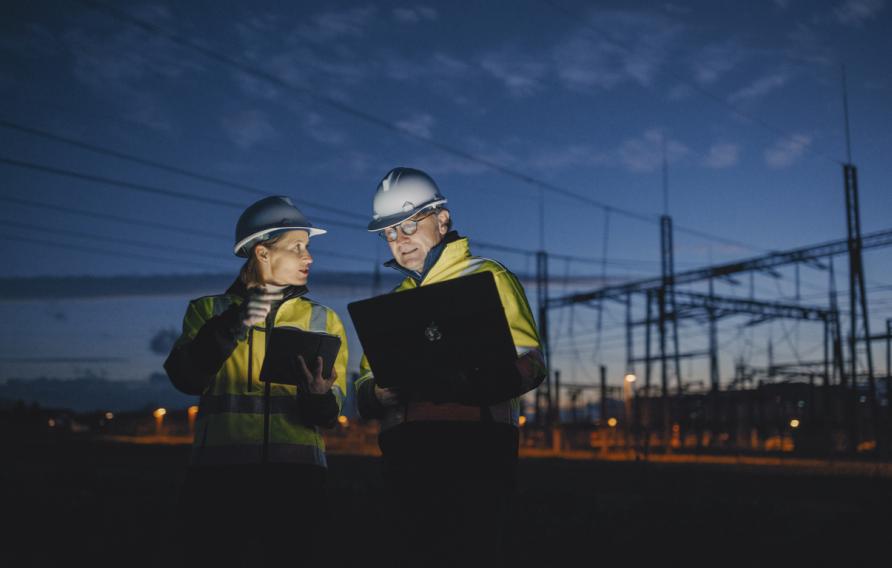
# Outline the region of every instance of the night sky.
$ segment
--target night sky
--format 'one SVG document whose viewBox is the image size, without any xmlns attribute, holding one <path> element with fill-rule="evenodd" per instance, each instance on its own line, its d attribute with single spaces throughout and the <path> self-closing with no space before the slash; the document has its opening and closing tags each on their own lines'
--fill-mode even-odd
<svg viewBox="0 0 892 568">
<path fill-rule="evenodd" d="M 235 221 L 243 208 L 265 194 L 287 194 L 328 234 L 313 240 L 316 272 L 366 272 L 389 257 L 382 241 L 364 231 L 376 183 L 394 165 L 428 170 L 447 197 L 458 230 L 476 242 L 522 250 L 474 249 L 525 275 L 536 269 L 532 252 L 543 247 L 556 256 L 550 263 L 552 293 L 594 288 L 592 277 L 616 281 L 659 274 L 659 215 L 667 211 L 675 221 L 675 267 L 683 269 L 846 238 L 842 166 L 847 161 L 842 68 L 847 78 L 852 161 L 858 168 L 863 232 L 892 229 L 892 8 L 883 0 L 716 2 L 584 2 L 569 0 L 411 4 L 398 2 L 115 2 L 114 13 L 94 2 L 36 0 L 5 4 L 0 22 L 0 246 L 4 279 L 236 273 L 240 263 L 231 253 Z M 43 298 L 0 302 L 0 379 L 95 375 L 138 380 L 159 369 L 164 356 L 150 351 L 150 339 L 160 330 L 178 326 L 191 292 L 151 297 Z M 595 311 L 584 307 L 553 312 L 554 364 L 572 381 L 591 381 L 600 362 L 622 377 L 623 307 L 607 303 L 599 326 Z M 779 361 L 816 359 L 822 351 L 817 327 L 788 321 L 744 328 L 740 319 L 722 322 L 723 381 L 737 358 L 763 366 L 769 340 Z M 888 248 L 864 253 L 873 327 L 877 332 L 892 310 L 892 256 Z M 753 279 L 755 298 L 791 301 L 797 293 L 793 267 Z M 804 303 L 827 305 L 828 272 L 802 267 L 798 295 Z M 372 292 L 312 286 L 313 296 L 347 316 L 345 304 Z M 737 285 L 719 284 L 717 293 L 749 297 L 749 277 Z M 703 346 L 703 330 L 692 324 L 683 349 Z M 837 287 L 847 291 L 846 257 L 836 257 Z M 704 363 L 684 364 L 692 380 L 704 380 Z M 360 345 L 352 341 L 351 366 L 355 368 Z"/>
</svg>

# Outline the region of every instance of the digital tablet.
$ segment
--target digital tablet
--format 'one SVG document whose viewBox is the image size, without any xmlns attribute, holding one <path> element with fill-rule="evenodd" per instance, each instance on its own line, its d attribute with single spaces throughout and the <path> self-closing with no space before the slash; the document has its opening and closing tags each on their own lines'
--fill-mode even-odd
<svg viewBox="0 0 892 568">
<path fill-rule="evenodd" d="M 295 385 L 304 385 L 306 381 L 297 356 L 302 356 L 309 370 L 315 374 L 318 356 L 323 358 L 323 377 L 330 377 L 333 365 L 341 346 L 340 336 L 322 332 L 311 332 L 296 327 L 280 326 L 272 329 L 260 374 L 260 380 L 266 382 Z"/>
</svg>

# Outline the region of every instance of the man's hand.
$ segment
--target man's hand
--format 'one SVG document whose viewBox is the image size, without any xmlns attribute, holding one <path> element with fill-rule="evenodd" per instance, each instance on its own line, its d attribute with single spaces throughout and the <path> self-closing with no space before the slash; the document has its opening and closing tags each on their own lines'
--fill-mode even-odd
<svg viewBox="0 0 892 568">
<path fill-rule="evenodd" d="M 264 322 L 271 309 L 273 303 L 280 302 L 283 298 L 283 293 L 279 292 L 273 293 L 268 292 L 264 287 L 259 287 L 250 289 L 250 295 L 244 306 L 242 324 L 247 327 L 250 327 L 258 324 Z"/>
<path fill-rule="evenodd" d="M 316 373 L 311 373 L 307 366 L 305 361 L 302 356 L 298 355 L 298 359 L 305 376 L 309 392 L 313 394 L 325 394 L 330 391 L 333 384 L 337 378 L 337 371 L 333 367 L 331 376 L 326 378 L 322 376 L 323 360 L 321 356 L 316 359 Z"/>
<path fill-rule="evenodd" d="M 379 403 L 383 406 L 395 406 L 399 404 L 399 393 L 394 389 L 382 388 L 375 385 L 374 388 L 374 393 Z"/>
</svg>

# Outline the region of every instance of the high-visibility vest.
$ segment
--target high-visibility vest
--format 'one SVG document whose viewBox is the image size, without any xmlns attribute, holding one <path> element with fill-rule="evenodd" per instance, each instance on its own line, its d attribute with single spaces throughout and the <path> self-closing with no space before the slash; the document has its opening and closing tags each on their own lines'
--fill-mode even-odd
<svg viewBox="0 0 892 568">
<path fill-rule="evenodd" d="M 493 260 L 471 255 L 467 238 L 460 238 L 446 244 L 439 258 L 421 281 L 420 287 L 482 272 L 492 272 L 514 343 L 519 356 L 533 349 L 540 349 L 540 339 L 525 292 L 517 277 L 501 264 Z M 438 420 L 449 421 L 475 421 L 481 419 L 481 408 L 453 403 L 442 404 L 422 403 L 411 403 L 407 405 L 388 407 L 381 424 L 382 431 L 408 421 Z M 488 413 L 494 422 L 519 425 L 520 401 L 516 398 L 488 406 Z M 360 375 L 353 387 L 359 390 L 363 383 L 374 378 L 367 359 L 363 354 L 360 367 Z M 411 277 L 402 281 L 393 291 L 398 292 L 415 288 L 420 285 Z"/>
<path fill-rule="evenodd" d="M 192 457 L 192 465 L 207 465 L 261 463 L 264 455 L 265 383 L 258 380 L 266 348 L 266 324 L 249 328 L 245 337 L 239 339 L 234 350 L 224 363 L 211 383 L 200 396 L 199 411 L 196 421 Z M 317 427 L 304 425 L 298 414 L 296 386 L 271 383 L 269 400 L 269 434 L 266 456 L 267 462 L 308 464 L 326 467 L 324 441 Z M 347 340 L 342 322 L 334 311 L 309 299 L 298 297 L 284 300 L 275 313 L 273 327 L 292 326 L 311 331 L 326 332 L 341 337 L 341 347 L 333 365 L 338 375 L 333 388 L 338 404 L 342 408 L 346 390 Z M 183 328 L 178 344 L 191 341 L 207 320 L 222 313 L 234 303 L 241 303 L 243 298 L 234 294 L 201 297 L 190 302 L 184 319 Z"/>
</svg>

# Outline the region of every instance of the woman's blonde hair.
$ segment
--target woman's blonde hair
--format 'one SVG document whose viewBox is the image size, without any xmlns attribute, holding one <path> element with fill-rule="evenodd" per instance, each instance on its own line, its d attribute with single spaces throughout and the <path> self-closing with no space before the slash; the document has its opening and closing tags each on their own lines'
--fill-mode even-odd
<svg viewBox="0 0 892 568">
<path fill-rule="evenodd" d="M 272 236 L 255 244 L 248 253 L 248 257 L 240 270 L 239 278 L 246 288 L 253 288 L 265 284 L 261 279 L 258 261 L 255 252 L 255 247 L 260 246 L 269 247 L 281 239 L 286 234 L 283 232 Z"/>
</svg>

